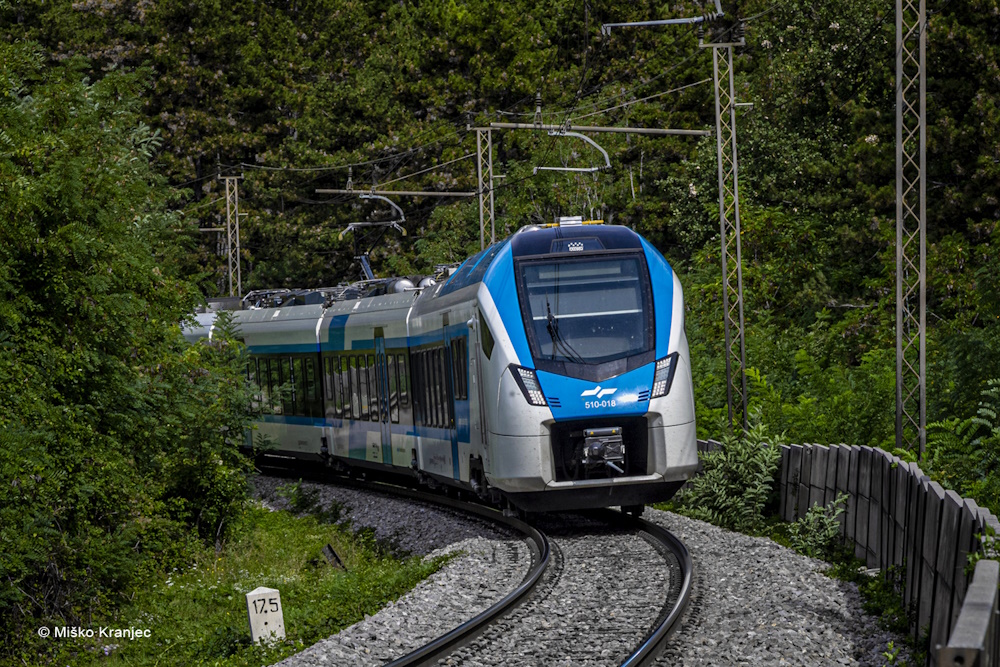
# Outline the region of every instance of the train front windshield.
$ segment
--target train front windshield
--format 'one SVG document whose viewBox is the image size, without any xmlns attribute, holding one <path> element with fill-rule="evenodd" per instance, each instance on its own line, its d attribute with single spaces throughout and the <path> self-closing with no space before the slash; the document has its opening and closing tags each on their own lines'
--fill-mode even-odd
<svg viewBox="0 0 1000 667">
<path fill-rule="evenodd" d="M 616 254 L 612 256 L 587 256 L 576 258 L 546 259 L 522 262 L 519 266 L 521 299 L 530 328 L 528 337 L 536 360 L 584 364 L 598 364 L 642 353 L 652 349 L 653 341 L 652 303 L 647 269 L 642 254 Z"/>
</svg>

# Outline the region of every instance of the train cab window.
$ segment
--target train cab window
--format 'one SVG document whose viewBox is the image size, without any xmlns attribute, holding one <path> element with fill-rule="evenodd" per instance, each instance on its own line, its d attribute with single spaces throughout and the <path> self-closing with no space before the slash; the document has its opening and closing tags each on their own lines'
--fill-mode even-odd
<svg viewBox="0 0 1000 667">
<path fill-rule="evenodd" d="M 479 312 L 480 334 L 482 349 L 487 359 L 490 359 L 495 345 L 495 341 L 491 331 L 481 310 Z"/>
<path fill-rule="evenodd" d="M 399 423 L 399 380 L 397 366 L 397 356 L 389 353 L 386 357 L 388 380 L 388 399 L 389 415 L 391 423 Z"/>
<path fill-rule="evenodd" d="M 528 324 L 528 336 L 534 360 L 581 364 L 598 364 L 648 352 L 653 346 L 652 302 L 648 271 L 641 253 L 606 256 L 586 256 L 570 259 L 522 261 L 518 266 L 518 289 L 523 313 Z"/>
</svg>

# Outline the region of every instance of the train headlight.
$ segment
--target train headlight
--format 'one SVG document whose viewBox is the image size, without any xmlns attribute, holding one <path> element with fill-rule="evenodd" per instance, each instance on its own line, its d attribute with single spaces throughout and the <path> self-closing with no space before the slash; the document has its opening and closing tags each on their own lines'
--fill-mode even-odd
<svg viewBox="0 0 1000 667">
<path fill-rule="evenodd" d="M 534 370 L 518 366 L 512 364 L 510 367 L 513 376 L 529 404 L 536 406 L 546 406 L 547 402 L 542 391 Z"/>
<path fill-rule="evenodd" d="M 657 361 L 656 364 L 652 392 L 652 398 L 662 397 L 669 393 L 677 363 L 678 353 L 675 352 Z"/>
</svg>

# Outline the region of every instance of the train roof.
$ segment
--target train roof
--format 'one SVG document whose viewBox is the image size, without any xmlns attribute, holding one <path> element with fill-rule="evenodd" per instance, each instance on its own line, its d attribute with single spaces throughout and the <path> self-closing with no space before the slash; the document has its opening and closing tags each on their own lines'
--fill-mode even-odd
<svg viewBox="0 0 1000 667">
<path fill-rule="evenodd" d="M 512 253 L 515 258 L 530 256 L 608 250 L 642 249 L 641 239 L 636 233 L 624 226 L 596 224 L 588 225 L 579 224 L 571 226 L 561 225 L 524 227 L 510 238 Z"/>
<path fill-rule="evenodd" d="M 246 310 L 285 308 L 300 306 L 319 306 L 324 310 L 339 304 L 370 298 L 411 293 L 434 301 L 469 286 L 482 282 L 494 260 L 508 247 L 513 258 L 608 250 L 642 249 L 641 237 L 629 228 L 616 225 L 606 225 L 599 221 L 584 222 L 578 220 L 547 225 L 530 225 L 522 228 L 506 239 L 493 244 L 458 265 L 439 265 L 434 276 L 414 276 L 367 280 L 330 287 L 307 289 L 277 289 L 259 290 L 248 293 L 239 304 L 227 304 L 227 308 Z M 377 299 L 390 307 L 399 307 L 399 299 Z M 435 290 L 424 290 L 439 284 Z"/>
</svg>

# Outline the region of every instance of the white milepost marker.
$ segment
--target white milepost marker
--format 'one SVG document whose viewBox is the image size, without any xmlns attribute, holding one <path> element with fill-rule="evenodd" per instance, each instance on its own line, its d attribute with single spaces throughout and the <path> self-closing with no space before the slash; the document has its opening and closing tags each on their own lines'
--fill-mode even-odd
<svg viewBox="0 0 1000 667">
<path fill-rule="evenodd" d="M 286 638 L 283 620 L 283 612 L 280 599 L 280 594 L 278 590 L 264 587 L 259 587 L 246 594 L 248 614 L 252 641 L 255 645 L 259 641 L 269 642 Z"/>
</svg>

